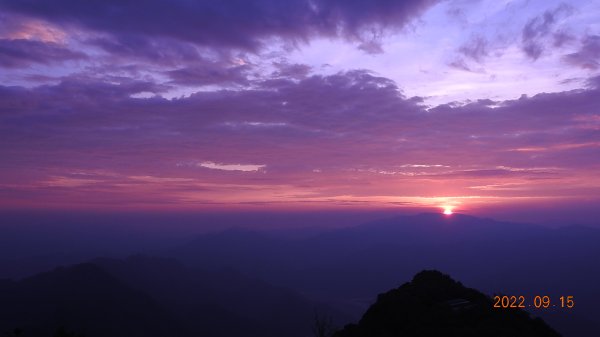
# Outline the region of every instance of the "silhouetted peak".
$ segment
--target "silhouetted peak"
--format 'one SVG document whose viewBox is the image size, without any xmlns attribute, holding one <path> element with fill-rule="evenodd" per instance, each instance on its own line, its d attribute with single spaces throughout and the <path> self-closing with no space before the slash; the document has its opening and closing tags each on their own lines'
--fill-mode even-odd
<svg viewBox="0 0 600 337">
<path fill-rule="evenodd" d="M 344 329 L 336 333 L 335 337 L 370 337 L 385 336 L 389 337 L 432 336 L 530 336 L 560 336 L 540 319 L 532 319 L 529 314 L 519 309 L 504 310 L 494 309 L 492 300 L 476 290 L 465 287 L 447 275 L 435 270 L 425 270 L 415 275 L 412 280 L 395 289 L 379 295 L 376 302 L 366 312 L 358 324 L 347 325 Z"/>
<path fill-rule="evenodd" d="M 423 212 L 425 213 L 420 213 L 416 215 L 415 215 L 411 217 L 418 218 L 424 218 L 437 219 L 448 218 L 448 216 L 438 212 Z M 455 216 L 460 215 L 459 213 L 454 213 L 451 215 Z"/>
<path fill-rule="evenodd" d="M 416 274 L 411 281 L 404 284 L 398 288 L 379 295 L 378 300 L 393 302 L 401 299 L 405 300 L 409 298 L 412 302 L 416 301 L 427 306 L 439 304 L 456 299 L 462 299 L 485 306 L 489 304 L 486 297 L 475 290 L 464 287 L 461 283 L 454 280 L 448 275 L 442 273 L 436 270 L 425 270 Z M 397 304 L 402 305 L 401 301 Z"/>
<path fill-rule="evenodd" d="M 378 220 L 358 227 L 396 227 L 401 226 L 403 227 L 434 228 L 441 226 L 446 226 L 451 223 L 454 226 L 461 226 L 477 224 L 477 226 L 487 226 L 501 223 L 485 218 L 480 218 L 469 215 L 458 213 L 453 213 L 452 215 L 448 215 L 440 213 L 421 213 L 416 215 L 407 215 L 397 216 L 385 219 Z"/>
<path fill-rule="evenodd" d="M 192 244 L 221 244 L 225 243 L 230 244 L 240 243 L 244 244 L 250 242 L 261 243 L 273 240 L 267 234 L 255 230 L 244 228 L 233 227 L 225 230 L 210 233 L 202 234 L 192 241 Z"/>
<path fill-rule="evenodd" d="M 95 264 L 103 267 L 117 265 L 144 267 L 156 268 L 158 267 L 169 268 L 183 268 L 183 265 L 177 260 L 173 258 L 167 257 L 159 257 L 142 254 L 136 254 L 126 257 L 125 259 L 109 258 L 94 258 L 91 262 Z"/>
<path fill-rule="evenodd" d="M 98 266 L 92 263 L 82 263 L 66 267 L 62 266 L 50 271 L 38 274 L 23 280 L 24 283 L 39 282 L 45 283 L 52 282 L 57 282 L 61 283 L 66 281 L 74 283 L 84 283 L 89 280 L 98 281 L 94 283 L 100 283 L 107 279 L 112 279 L 112 277 L 104 270 Z"/>
<path fill-rule="evenodd" d="M 489 224 L 500 223 L 490 218 L 483 218 L 470 215 L 462 213 L 453 213 L 450 215 L 444 214 L 440 212 L 435 213 L 433 212 L 428 212 L 426 213 L 420 213 L 420 214 L 408 217 L 406 217 L 413 220 L 428 220 L 434 223 L 445 223 L 449 222 L 460 223 L 470 223 L 485 224 Z"/>
<path fill-rule="evenodd" d="M 248 228 L 240 227 L 231 227 L 226 229 L 212 234 L 220 235 L 221 234 L 233 235 L 243 237 L 260 237 L 264 236 L 264 233 Z"/>
<path fill-rule="evenodd" d="M 446 287 L 450 287 L 463 286 L 458 282 L 454 281 L 450 276 L 436 270 L 423 270 L 415 275 L 410 283 L 414 286 L 427 287 L 438 287 L 442 286 Z"/>
<path fill-rule="evenodd" d="M 75 273 L 83 275 L 93 275 L 99 273 L 106 273 L 101 268 L 97 266 L 92 263 L 89 263 L 85 262 L 87 263 L 82 263 L 74 265 L 70 267 L 67 267 L 59 268 L 66 272 L 73 273 Z"/>
</svg>

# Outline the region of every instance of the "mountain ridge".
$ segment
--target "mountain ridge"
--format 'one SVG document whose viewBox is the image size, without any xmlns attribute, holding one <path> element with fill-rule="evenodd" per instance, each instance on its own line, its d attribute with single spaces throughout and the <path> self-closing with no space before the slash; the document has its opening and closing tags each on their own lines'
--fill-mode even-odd
<svg viewBox="0 0 600 337">
<path fill-rule="evenodd" d="M 492 299 L 474 289 L 464 287 L 460 282 L 454 281 L 451 277 L 436 270 L 425 270 L 416 274 L 411 281 L 403 284 L 399 287 L 378 295 L 376 302 L 370 306 L 358 323 L 348 325 L 335 333 L 333 337 L 381 337 L 474 336 L 555 337 L 561 336 L 539 318 L 531 319 L 527 313 L 519 309 L 494 309 Z"/>
</svg>

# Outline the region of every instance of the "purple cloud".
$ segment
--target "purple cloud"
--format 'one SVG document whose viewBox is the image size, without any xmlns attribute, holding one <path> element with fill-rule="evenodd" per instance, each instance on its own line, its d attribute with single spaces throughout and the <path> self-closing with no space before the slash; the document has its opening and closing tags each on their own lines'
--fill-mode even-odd
<svg viewBox="0 0 600 337">
<path fill-rule="evenodd" d="M 142 36 L 127 34 L 121 34 L 114 37 L 99 37 L 87 39 L 85 42 L 92 46 L 101 48 L 108 53 L 111 63 L 118 63 L 124 60 L 137 59 L 155 64 L 161 66 L 173 66 L 185 63 L 191 63 L 204 60 L 198 50 L 191 44 L 167 38 L 149 38 Z"/>
<path fill-rule="evenodd" d="M 566 4 L 562 4 L 553 10 L 546 11 L 541 15 L 530 19 L 525 25 L 522 32 L 522 49 L 525 54 L 532 59 L 536 60 L 541 56 L 545 49 L 546 42 L 546 38 L 551 35 L 557 23 L 558 19 L 571 15 L 573 8 Z M 558 38 L 559 43 L 561 38 L 559 34 Z"/>
<path fill-rule="evenodd" d="M 285 78 L 300 79 L 307 77 L 312 70 L 310 66 L 303 64 L 290 64 L 286 62 L 274 62 L 273 64 L 277 69 L 272 75 L 275 77 Z"/>
<path fill-rule="evenodd" d="M 599 89 L 600 91 L 600 76 L 596 76 L 589 78 L 587 81 L 587 86 L 592 89 Z"/>
<path fill-rule="evenodd" d="M 531 71 L 512 52 L 513 43 L 497 25 L 530 17 L 516 41 L 530 59 L 542 57 L 551 47 L 576 46 L 570 32 L 592 31 L 576 24 L 564 28 L 562 19 L 572 12 L 566 4 L 540 14 L 523 5 L 503 10 L 492 9 L 486 28 L 473 35 L 466 26 L 452 28 L 449 24 L 472 22 L 480 9 L 458 9 L 446 3 L 429 12 L 412 35 L 393 35 L 437 2 L 428 0 L 396 1 L 293 0 L 219 1 L 152 0 L 144 2 L 59 0 L 51 4 L 33 0 L 15 1 L 0 1 L 0 36 L 0 66 L 7 69 L 7 81 L 0 86 L 0 203 L 8 205 L 89 204 L 115 207 L 135 205 L 206 205 L 306 203 L 422 205 L 440 197 L 496 198 L 598 196 L 600 83 L 589 71 L 599 68 L 599 36 L 589 34 L 578 49 L 562 59 L 579 68 L 560 74 L 559 64 L 550 59 Z M 380 54 L 388 41 L 394 55 L 367 55 L 347 48 L 347 42 L 369 54 Z M 494 80 L 481 68 L 488 57 L 499 56 L 493 61 Z M 446 65 L 472 73 L 449 71 L 435 62 L 451 60 Z M 533 94 L 537 91 L 558 91 L 568 87 L 573 91 Z M 440 35 L 459 38 L 441 41 Z M 430 107 L 431 101 L 447 103 Z"/>
<path fill-rule="evenodd" d="M 0 8 L 64 24 L 74 24 L 92 30 L 110 33 L 118 37 L 125 36 L 134 36 L 140 38 L 168 38 L 212 47 L 239 48 L 250 50 L 256 50 L 261 47 L 265 38 L 276 37 L 298 41 L 302 41 L 317 35 L 362 40 L 362 32 L 375 29 L 400 28 L 438 1 L 430 0 L 391 1 L 385 0 L 367 1 L 320 0 L 316 1 L 296 0 L 219 1 L 207 0 L 190 2 L 181 0 L 174 1 L 158 0 L 147 1 L 143 3 L 116 1 L 95 1 L 83 3 L 71 0 L 49 3 L 30 0 L 28 1 L 2 1 Z"/>
<path fill-rule="evenodd" d="M 60 137 L 83 137 L 86 141 L 72 144 L 76 147 L 105 141 L 103 134 L 115 133 L 109 140 L 123 137 L 137 140 L 135 134 L 122 133 L 123 130 L 139 130 L 158 145 L 162 140 L 175 143 L 188 141 L 204 143 L 208 147 L 213 140 L 225 144 L 242 140 L 242 149 L 253 143 L 259 149 L 273 143 L 310 148 L 311 143 L 320 143 L 322 148 L 330 144 L 335 148 L 344 140 L 360 141 L 353 149 L 368 159 L 368 148 L 391 141 L 389 151 L 396 146 L 398 151 L 420 148 L 421 152 L 440 147 L 469 148 L 469 144 L 509 150 L 532 145 L 546 147 L 568 142 L 574 137 L 584 142 L 593 141 L 593 132 L 586 135 L 574 118 L 573 110 L 583 116 L 594 115 L 599 102 L 594 97 L 598 89 L 569 93 L 543 94 L 519 100 L 500 102 L 482 100 L 463 105 L 444 105 L 428 110 L 414 100 L 403 97 L 393 82 L 363 71 L 355 71 L 328 76 L 311 76 L 297 82 L 285 81 L 266 81 L 257 90 L 206 92 L 175 100 L 130 98 L 131 94 L 144 91 L 156 91 L 161 89 L 148 82 L 124 82 L 118 85 L 106 83 L 91 83 L 83 79 L 69 79 L 56 86 L 45 86 L 32 89 L 4 88 L 0 93 L 3 107 L 12 107 L 4 113 L 6 132 L 4 137 L 24 130 L 7 122 L 31 123 L 32 130 L 61 133 L 55 127 L 67 132 Z M 207 161 L 227 163 L 227 158 L 206 158 Z M 407 139 L 398 143 L 392 140 L 403 137 Z M 319 151 L 315 151 L 314 158 L 319 159 Z M 307 161 L 306 157 L 298 157 L 299 161 Z M 553 127 L 561 131 L 555 135 Z M 215 152 L 205 147 L 206 153 Z M 441 144 L 438 137 L 445 139 Z"/>
<path fill-rule="evenodd" d="M 357 47 L 361 50 L 368 54 L 373 54 L 371 55 L 380 54 L 384 52 L 384 51 L 383 47 L 380 41 L 377 41 L 376 39 L 372 39 L 370 40 L 364 41 Z"/>
<path fill-rule="evenodd" d="M 73 51 L 63 46 L 53 42 L 46 42 L 33 40 L 17 39 L 0 39 L 0 67 L 13 68 L 20 68 L 29 66 L 33 63 L 44 64 L 50 64 L 59 63 L 72 60 L 84 59 L 87 57 L 84 53 Z"/>
<path fill-rule="evenodd" d="M 363 71 L 353 71 L 327 76 L 312 75 L 298 81 L 268 80 L 253 90 L 235 91 L 199 92 L 189 97 L 172 100 L 157 98 L 131 98 L 135 92 L 158 90 L 151 83 L 137 82 L 110 83 L 90 82 L 85 79 L 68 79 L 59 84 L 28 89 L 4 87 L 0 90 L 0 101 L 3 108 L 0 118 L 0 150 L 3 154 L 3 171 L 23 170 L 38 181 L 48 174 L 57 177 L 74 170 L 100 170 L 116 172 L 123 179 L 132 176 L 171 177 L 209 181 L 213 184 L 232 184 L 269 186 L 290 184 L 322 193 L 344 193 L 349 187 L 356 193 L 386 193 L 390 177 L 406 177 L 402 181 L 418 191 L 419 178 L 441 180 L 447 175 L 476 179 L 538 179 L 545 170 L 535 168 L 557 167 L 565 170 L 552 173 L 552 179 L 565 179 L 565 174 L 584 174 L 582 167 L 597 167 L 599 155 L 597 112 L 600 108 L 598 89 L 539 95 L 529 98 L 500 102 L 481 100 L 466 104 L 442 105 L 428 110 L 416 100 L 404 97 L 392 81 Z M 208 162 L 227 167 L 254 165 L 262 170 L 255 172 L 199 169 L 198 165 L 180 164 Z M 53 184 L 77 184 L 82 182 L 52 178 Z M 347 185 L 353 178 L 363 182 L 364 189 Z M 94 188 L 100 188 L 103 183 L 94 182 Z"/>
<path fill-rule="evenodd" d="M 553 46 L 559 48 L 565 45 L 574 41 L 575 40 L 574 36 L 564 31 L 558 31 L 553 34 Z"/>
<path fill-rule="evenodd" d="M 187 85 L 206 85 L 217 84 L 221 85 L 232 84 L 248 84 L 247 73 L 251 67 L 242 65 L 238 66 L 227 65 L 220 62 L 207 62 L 198 65 L 171 70 L 166 72 L 166 75 L 170 78 L 172 83 Z"/>
<path fill-rule="evenodd" d="M 473 70 L 467 64 L 464 59 L 460 58 L 458 58 L 453 61 L 449 63 L 448 62 L 448 66 L 452 67 L 456 69 L 462 70 L 464 71 L 473 72 Z"/>
<path fill-rule="evenodd" d="M 483 62 L 483 59 L 489 55 L 489 45 L 488 41 L 484 38 L 480 36 L 472 37 L 468 42 L 464 44 L 459 48 L 459 52 L 465 56 L 479 63 Z"/>
<path fill-rule="evenodd" d="M 596 70 L 600 65 L 600 36 L 596 35 L 591 35 L 584 38 L 582 46 L 579 51 L 564 56 L 564 60 L 570 64 L 586 69 Z"/>
</svg>

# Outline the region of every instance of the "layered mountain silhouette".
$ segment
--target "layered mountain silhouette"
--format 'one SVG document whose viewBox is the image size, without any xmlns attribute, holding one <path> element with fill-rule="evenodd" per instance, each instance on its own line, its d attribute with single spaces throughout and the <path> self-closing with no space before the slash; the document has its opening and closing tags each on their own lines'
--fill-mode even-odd
<svg viewBox="0 0 600 337">
<path fill-rule="evenodd" d="M 492 300 L 476 290 L 465 287 L 439 271 L 430 270 L 420 272 L 413 277 L 412 281 L 378 296 L 377 300 L 366 312 L 358 324 L 351 324 L 334 334 L 335 337 L 421 337 L 431 336 L 468 337 L 488 336 L 537 337 L 556 337 L 560 335 L 538 318 L 531 318 L 529 314 L 519 309 L 494 309 Z"/>
<path fill-rule="evenodd" d="M 533 297 L 539 295 L 557 297 L 571 295 L 578 299 L 575 308 L 569 310 L 551 309 L 536 312 L 567 337 L 578 336 L 600 335 L 600 323 L 594 315 L 597 310 L 594 304 L 600 302 L 600 268 L 595 261 L 600 254 L 600 229 L 579 226 L 570 226 L 555 229 L 532 225 L 497 221 L 460 214 L 449 216 L 428 213 L 414 216 L 399 216 L 372 222 L 358 226 L 333 230 L 302 239 L 284 239 L 265 233 L 240 228 L 201 236 L 166 253 L 179 259 L 190 265 L 208 268 L 227 266 L 271 283 L 294 289 L 342 308 L 358 318 L 373 301 L 378 293 L 395 286 L 398 280 L 410 279 L 414 274 L 424 269 L 443 270 L 489 294 L 500 293 Z"/>
<path fill-rule="evenodd" d="M 58 327 L 65 327 L 89 337 L 116 336 L 303 336 L 309 335 L 315 309 L 335 313 L 324 306 L 310 301 L 290 290 L 279 288 L 257 280 L 250 279 L 232 271 L 206 272 L 187 268 L 170 259 L 137 256 L 125 260 L 113 259 L 97 259 L 90 262 L 69 267 L 63 267 L 15 282 L 5 280 L 0 283 L 0 334 L 17 329 L 23 330 L 23 336 L 51 336 Z"/>
<path fill-rule="evenodd" d="M 28 243 L 42 241 L 42 237 L 24 241 L 12 240 L 8 247 L 1 247 L 8 269 L 0 261 L 0 277 L 20 278 L 24 271 L 43 270 L 40 266 L 72 265 L 16 281 L 0 280 L 0 335 L 17 328 L 23 328 L 24 336 L 50 336 L 59 326 L 91 336 L 119 336 L 124 330 L 127 336 L 162 334 L 184 336 L 294 336 L 310 336 L 315 310 L 333 315 L 338 325 L 358 320 L 375 301 L 377 294 L 397 286 L 399 280 L 407 280 L 423 269 L 443 270 L 487 294 L 500 293 L 520 296 L 573 296 L 576 304 L 572 309 L 551 308 L 544 310 L 529 309 L 566 337 L 600 336 L 600 323 L 595 315 L 600 298 L 600 270 L 596 260 L 600 253 L 600 229 L 574 226 L 556 229 L 484 219 L 463 215 L 422 214 L 414 216 L 400 216 L 355 226 L 297 236 L 283 236 L 274 232 L 233 229 L 192 237 L 164 250 L 165 242 L 151 254 L 164 258 L 134 257 L 125 259 L 110 248 L 111 241 L 97 242 L 94 251 L 107 251 L 99 256 L 121 257 L 90 260 L 91 251 L 71 256 L 69 240 L 60 240 L 61 253 L 50 260 L 32 264 L 9 254 L 11 247 L 20 246 L 22 250 L 46 256 L 44 251 L 26 247 Z M 113 322 L 112 315 L 129 318 L 113 327 L 109 323 L 98 327 L 92 323 L 107 319 Z M 74 246 L 80 252 L 86 247 L 85 240 Z M 16 232 L 11 238 L 27 237 L 27 232 Z M 79 234 L 62 235 L 77 240 Z M 142 321 L 148 330 L 136 328 Z M 118 294 L 117 299 L 103 294 Z M 51 251 L 59 251 L 53 243 Z M 118 306 L 128 302 L 129 308 Z"/>
<path fill-rule="evenodd" d="M 287 290 L 271 287 L 259 281 L 252 281 L 246 285 L 240 285 L 242 277 L 228 271 L 218 275 L 188 269 L 171 260 L 138 256 L 126 260 L 102 259 L 69 267 L 63 267 L 16 282 L 3 280 L 0 285 L 0 332 L 20 331 L 20 336 L 67 336 L 65 326 L 79 335 L 90 337 L 114 336 L 308 336 L 314 307 L 297 295 Z M 509 336 L 548 337 L 561 336 L 538 318 L 531 318 L 528 313 L 515 309 L 493 309 L 492 300 L 478 291 L 468 288 L 437 271 L 421 271 L 410 282 L 380 295 L 357 324 L 351 324 L 335 333 L 334 337 L 455 336 Z"/>
</svg>

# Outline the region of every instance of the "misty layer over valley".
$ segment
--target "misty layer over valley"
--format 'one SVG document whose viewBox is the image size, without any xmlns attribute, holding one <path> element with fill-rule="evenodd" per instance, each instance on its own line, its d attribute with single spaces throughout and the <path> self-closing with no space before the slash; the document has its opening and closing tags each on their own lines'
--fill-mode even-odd
<svg viewBox="0 0 600 337">
<path fill-rule="evenodd" d="M 53 222 L 50 216 L 14 226 L 5 226 L 0 241 L 0 303 L 0 334 L 22 329 L 24 336 L 50 336 L 60 327 L 89 336 L 311 336 L 317 320 L 328 322 L 328 329 L 343 336 L 377 335 L 370 331 L 368 320 L 380 322 L 372 308 L 387 308 L 406 319 L 411 306 L 405 295 L 393 297 L 395 305 L 376 304 L 378 295 L 399 287 L 423 270 L 438 270 L 487 295 L 488 307 L 479 295 L 472 298 L 474 310 L 487 318 L 486 322 L 513 322 L 516 327 L 528 327 L 546 336 L 542 323 L 529 323 L 523 318 L 507 318 L 498 312 L 516 309 L 491 309 L 491 296 L 498 294 L 524 296 L 530 301 L 536 296 L 549 296 L 556 301 L 561 296 L 573 296 L 577 304 L 572 308 L 527 308 L 531 318 L 540 317 L 563 336 L 590 336 L 600 332 L 595 305 L 600 299 L 600 274 L 597 259 L 600 254 L 600 229 L 574 225 L 555 228 L 497 221 L 458 214 L 449 215 L 425 213 L 411 216 L 387 216 L 358 225 L 315 228 L 309 224 L 287 230 L 249 223 L 240 220 L 226 230 L 210 228 L 201 234 L 189 227 L 163 224 L 154 230 L 143 230 L 125 222 L 128 218 L 115 216 L 110 223 L 90 219 L 86 227 L 83 218 L 76 218 L 76 224 L 57 216 Z M 421 313 L 432 320 L 439 305 L 443 307 L 464 293 L 451 287 L 455 292 L 437 295 L 435 304 L 415 290 L 406 290 L 429 305 Z M 445 322 L 469 320 L 468 316 L 449 309 Z M 10 215 L 3 215 L 3 223 L 10 224 Z M 406 328 L 405 335 L 419 327 Z M 154 218 L 154 225 L 166 219 Z M 350 323 L 359 325 L 341 330 Z"/>
</svg>

